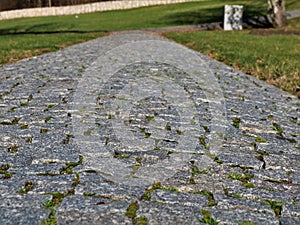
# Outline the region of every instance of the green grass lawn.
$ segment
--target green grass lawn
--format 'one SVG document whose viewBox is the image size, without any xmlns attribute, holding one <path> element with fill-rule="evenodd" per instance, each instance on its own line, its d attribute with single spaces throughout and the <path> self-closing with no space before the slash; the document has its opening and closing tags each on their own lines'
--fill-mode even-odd
<svg viewBox="0 0 300 225">
<path fill-rule="evenodd" d="M 294 25 L 281 31 L 272 29 L 256 31 L 257 32 L 247 30 L 241 31 L 213 31 L 191 32 L 174 32 L 165 34 L 165 36 L 217 60 L 234 67 L 244 72 L 252 75 L 260 79 L 265 81 L 293 94 L 296 94 L 296 89 L 300 87 L 300 65 L 299 61 L 300 51 L 300 31 L 298 35 L 288 34 L 284 34 L 289 31 L 300 28 L 300 18 L 291 21 Z"/>
<path fill-rule="evenodd" d="M 12 32 L 12 33 L 27 32 L 82 31 L 96 31 L 129 30 L 135 29 L 172 26 L 187 24 L 194 24 L 210 22 L 217 22 L 222 20 L 223 6 L 226 4 L 242 4 L 245 6 L 246 16 L 251 16 L 263 13 L 266 9 L 266 1 L 232 0 L 201 0 L 203 1 L 159 6 L 145 7 L 134 9 L 115 11 L 111 11 L 83 14 L 77 18 L 73 15 L 51 17 L 29 18 L 25 18 L 6 21 L 0 21 L 0 32 Z"/>
<path fill-rule="evenodd" d="M 51 17 L 23 18 L 19 19 L 0 21 L 0 65 L 13 62 L 23 58 L 29 57 L 51 51 L 58 50 L 67 46 L 82 42 L 105 35 L 104 31 L 129 30 L 147 28 L 154 28 L 204 23 L 211 22 L 218 22 L 222 21 L 223 6 L 226 4 L 240 4 L 244 5 L 244 16 L 249 17 L 266 13 L 266 0 L 201 0 L 203 1 L 159 6 L 145 7 L 136 9 L 101 12 L 79 15 L 78 19 L 74 15 Z M 297 43 L 297 36 L 289 35 L 276 35 L 263 37 L 248 34 L 247 31 L 239 32 L 227 32 L 221 31 L 217 32 L 181 33 L 166 35 L 193 48 L 243 70 L 269 82 L 275 84 L 285 82 L 289 83 L 280 87 L 293 93 L 295 88 L 299 86 L 299 79 L 297 81 L 297 72 L 299 77 L 299 69 L 295 63 L 295 52 L 299 51 L 299 46 Z M 286 6 L 288 10 L 291 10 L 300 8 L 300 0 L 286 0 Z M 281 49 L 272 52 L 272 54 L 260 54 L 264 51 L 258 49 L 270 50 L 270 48 Z M 253 49 L 242 43 L 249 42 L 256 39 L 256 42 L 252 42 Z M 227 42 L 226 46 L 218 46 L 214 44 L 220 41 Z M 295 79 L 286 79 L 284 77 L 295 77 Z M 273 64 L 273 69 L 268 68 Z M 283 60 L 281 64 L 277 63 Z"/>
<path fill-rule="evenodd" d="M 71 33 L 67 34 L 42 34 L 34 35 L 30 34 L 16 35 L 13 34 L 9 35 L 0 35 L 0 65 L 15 62 L 21 59 L 26 58 L 61 49 L 65 47 L 83 42 L 99 37 L 104 36 L 104 33 L 98 33 L 76 34 Z"/>
</svg>

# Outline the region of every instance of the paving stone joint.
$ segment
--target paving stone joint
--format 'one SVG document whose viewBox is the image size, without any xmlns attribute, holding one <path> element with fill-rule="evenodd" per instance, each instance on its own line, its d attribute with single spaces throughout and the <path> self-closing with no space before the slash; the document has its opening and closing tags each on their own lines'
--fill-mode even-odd
<svg viewBox="0 0 300 225">
<path fill-rule="evenodd" d="M 300 224 L 300 102 L 296 97 L 214 60 L 149 32 L 121 32 L 61 50 L 0 67 L 0 224 L 205 224 Z"/>
</svg>

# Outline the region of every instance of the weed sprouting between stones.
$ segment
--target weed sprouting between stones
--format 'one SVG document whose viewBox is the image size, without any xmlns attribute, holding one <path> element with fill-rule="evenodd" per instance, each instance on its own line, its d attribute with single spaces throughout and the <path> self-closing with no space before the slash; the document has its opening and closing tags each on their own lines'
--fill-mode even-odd
<svg viewBox="0 0 300 225">
<path fill-rule="evenodd" d="M 83 195 L 88 197 L 92 197 L 97 195 L 94 193 L 87 192 L 83 192 Z"/>
<path fill-rule="evenodd" d="M 170 155 L 174 153 L 174 151 L 170 150 L 165 150 L 167 151 L 167 155 Z"/>
<path fill-rule="evenodd" d="M 139 129 L 141 130 L 139 131 L 145 135 L 145 138 L 150 138 L 151 134 L 150 132 L 147 132 L 145 127 L 140 127 Z"/>
<path fill-rule="evenodd" d="M 20 126 L 20 129 L 28 129 L 29 127 L 29 125 L 28 124 L 24 124 Z"/>
<path fill-rule="evenodd" d="M 136 212 L 139 208 L 138 202 L 136 201 L 134 202 L 132 202 L 127 209 L 125 213 L 126 216 L 130 218 L 134 218 L 136 216 Z"/>
<path fill-rule="evenodd" d="M 196 125 L 196 121 L 195 120 L 191 120 L 190 124 L 194 126 Z"/>
<path fill-rule="evenodd" d="M 204 135 L 203 135 L 199 137 L 199 143 L 204 146 L 205 149 L 208 150 L 209 150 L 210 146 L 207 142 L 206 144 L 206 142 L 208 138 Z"/>
<path fill-rule="evenodd" d="M 223 189 L 225 195 L 230 197 L 237 198 L 243 198 L 243 196 L 241 194 L 237 193 L 229 193 L 228 189 L 226 188 Z"/>
<path fill-rule="evenodd" d="M 235 128 L 239 129 L 241 119 L 239 118 L 234 118 L 233 120 L 233 124 L 232 124 Z"/>
<path fill-rule="evenodd" d="M 136 201 L 135 201 L 131 203 L 127 209 L 125 213 L 125 217 L 126 216 L 131 219 L 134 220 L 136 217 L 136 213 L 139 208 L 138 202 Z"/>
<path fill-rule="evenodd" d="M 256 186 L 254 184 L 250 183 L 244 183 L 243 186 L 247 188 L 254 188 Z"/>
<path fill-rule="evenodd" d="M 244 182 L 246 182 L 253 177 L 253 175 L 246 173 L 248 174 L 239 174 L 233 173 L 231 174 L 230 175 L 229 173 L 228 178 L 241 181 Z"/>
<path fill-rule="evenodd" d="M 262 156 L 268 156 L 269 154 L 267 152 L 260 150 L 256 150 L 256 152 Z"/>
<path fill-rule="evenodd" d="M 206 155 L 217 163 L 220 164 L 222 164 L 224 162 L 218 158 L 219 157 L 215 155 L 208 152 L 204 154 Z"/>
<path fill-rule="evenodd" d="M 74 135 L 70 134 L 66 134 L 66 138 L 63 140 L 63 144 L 69 144 L 69 143 L 72 137 L 73 139 L 74 137 Z"/>
<path fill-rule="evenodd" d="M 10 167 L 10 165 L 8 164 L 2 164 L 4 165 L 0 165 L 0 174 L 1 174 L 5 175 L 1 178 L 6 179 L 10 179 L 14 173 L 13 172 L 9 172 L 7 171 Z"/>
<path fill-rule="evenodd" d="M 26 143 L 30 143 L 31 145 L 32 141 L 32 137 L 29 137 L 26 139 Z"/>
<path fill-rule="evenodd" d="M 45 202 L 41 203 L 42 207 L 46 210 L 50 210 L 51 212 L 48 218 L 41 222 L 43 223 L 40 224 L 45 225 L 56 225 L 57 223 L 57 221 L 55 217 L 56 215 L 55 207 L 59 206 L 65 197 L 73 193 L 69 192 L 67 193 L 69 194 L 58 193 L 60 192 L 55 192 L 53 193 L 47 193 L 52 195 L 52 199 L 47 199 Z"/>
<path fill-rule="evenodd" d="M 191 176 L 189 180 L 190 184 L 194 184 L 196 183 L 194 179 L 194 175 L 197 174 L 205 174 L 208 172 L 205 170 L 200 171 L 197 166 L 196 166 L 194 161 L 192 161 L 194 160 L 190 161 L 191 165 Z"/>
<path fill-rule="evenodd" d="M 238 225 L 255 225 L 255 223 L 247 221 L 243 222 L 238 222 Z"/>
<path fill-rule="evenodd" d="M 259 143 L 266 143 L 266 140 L 262 137 L 259 136 L 258 138 L 257 136 L 255 141 Z"/>
<path fill-rule="evenodd" d="M 205 131 L 205 132 L 210 133 L 210 130 L 208 126 L 204 125 L 202 126 Z"/>
<path fill-rule="evenodd" d="M 265 169 L 266 165 L 266 163 L 264 159 L 265 154 L 263 153 L 265 152 L 260 152 L 258 151 L 256 152 L 260 155 L 255 156 L 255 158 L 262 162 L 263 162 L 262 169 Z"/>
<path fill-rule="evenodd" d="M 178 135 L 182 135 L 183 133 L 184 132 L 180 130 L 176 130 L 176 132 Z"/>
<path fill-rule="evenodd" d="M 169 123 L 165 126 L 165 130 L 170 131 L 171 131 L 171 127 Z"/>
<path fill-rule="evenodd" d="M 281 180 L 269 179 L 264 180 L 272 183 L 285 184 L 291 184 L 292 182 L 293 181 L 289 179 L 287 180 Z"/>
<path fill-rule="evenodd" d="M 108 119 L 115 119 L 115 115 L 111 114 L 109 114 L 108 117 Z"/>
<path fill-rule="evenodd" d="M 0 171 L 7 171 L 10 167 L 10 165 L 8 164 L 4 164 L 0 166 Z"/>
<path fill-rule="evenodd" d="M 77 166 L 82 164 L 83 158 L 84 157 L 80 155 L 79 157 L 79 161 L 77 162 L 72 162 L 66 163 L 66 167 L 65 165 L 60 171 L 60 174 L 73 174 L 73 168 Z"/>
<path fill-rule="evenodd" d="M 113 158 L 114 156 L 114 158 L 123 159 L 130 158 L 130 155 L 128 154 L 122 154 L 119 152 L 115 151 Z"/>
<path fill-rule="evenodd" d="M 24 187 L 20 189 L 18 193 L 21 194 L 27 194 L 28 192 L 33 190 L 34 189 L 34 185 L 33 182 L 29 181 L 26 181 Z"/>
<path fill-rule="evenodd" d="M 73 183 L 72 186 L 75 187 L 80 184 L 80 177 L 78 173 L 76 173 L 76 177 L 73 179 Z"/>
<path fill-rule="evenodd" d="M 18 118 L 16 117 L 11 121 L 6 121 L 0 122 L 1 125 L 14 125 L 18 124 L 21 119 L 22 118 Z"/>
<path fill-rule="evenodd" d="M 48 133 L 48 129 L 44 128 L 41 128 L 40 131 L 41 134 L 47 134 Z"/>
<path fill-rule="evenodd" d="M 189 184 L 196 184 L 194 177 L 193 173 L 189 179 Z"/>
<path fill-rule="evenodd" d="M 20 106 L 25 107 L 29 105 L 29 102 L 20 102 L 20 104 L 19 102 Z"/>
<path fill-rule="evenodd" d="M 199 194 L 207 196 L 208 200 L 208 202 L 207 206 L 210 207 L 215 206 L 216 204 L 213 194 L 213 193 L 206 190 L 203 190 L 194 192 L 195 194 Z"/>
<path fill-rule="evenodd" d="M 169 186 L 163 186 L 159 189 L 162 190 L 173 192 L 179 192 L 179 190 L 177 188 Z"/>
<path fill-rule="evenodd" d="M 12 107 L 12 108 L 7 111 L 12 113 L 13 111 L 14 113 L 17 108 L 18 107 L 16 107 Z"/>
<path fill-rule="evenodd" d="M 151 197 L 152 192 L 157 189 L 160 189 L 162 186 L 160 182 L 156 182 L 152 185 L 153 186 L 145 190 L 145 192 L 141 198 L 141 200 L 149 201 Z"/>
<path fill-rule="evenodd" d="M 55 107 L 59 105 L 57 104 L 49 104 L 45 110 L 43 111 L 46 112 Z"/>
<path fill-rule="evenodd" d="M 283 130 L 281 126 L 276 123 L 273 123 L 273 125 L 272 129 L 276 131 L 278 134 L 282 134 L 283 132 Z"/>
<path fill-rule="evenodd" d="M 10 153 L 14 153 L 15 155 L 18 151 L 19 147 L 18 145 L 14 145 L 10 147 L 9 146 L 8 151 Z"/>
<path fill-rule="evenodd" d="M 150 115 L 146 116 L 146 120 L 149 122 L 154 120 L 155 117 L 153 116 L 148 116 Z"/>
<path fill-rule="evenodd" d="M 136 225 L 147 225 L 147 217 L 145 216 L 140 216 L 133 219 L 133 224 Z"/>
<path fill-rule="evenodd" d="M 52 118 L 52 116 L 46 116 L 45 120 L 43 121 L 46 123 L 48 123 Z"/>
<path fill-rule="evenodd" d="M 42 172 L 35 174 L 38 176 L 57 176 L 60 174 L 56 174 L 47 172 Z"/>
<path fill-rule="evenodd" d="M 198 220 L 200 221 L 198 222 L 201 222 L 207 224 L 213 225 L 217 225 L 220 223 L 216 222 L 218 221 L 214 219 L 211 214 L 210 211 L 202 209 L 201 208 L 201 212 L 203 216 L 203 218 Z"/>
<path fill-rule="evenodd" d="M 254 175 L 247 173 L 243 174 L 231 173 L 233 174 L 229 174 L 228 177 L 229 178 L 234 180 L 238 180 L 242 182 L 243 183 L 242 185 L 247 188 L 252 188 L 256 187 L 253 185 L 255 184 L 249 183 L 249 181 L 253 176 Z"/>
<path fill-rule="evenodd" d="M 268 205 L 274 210 L 275 216 L 279 218 L 281 217 L 281 213 L 283 204 L 283 202 L 277 201 L 266 199 L 264 199 L 267 205 Z"/>
<path fill-rule="evenodd" d="M 57 223 L 57 221 L 55 217 L 56 213 L 56 211 L 54 209 L 55 205 L 56 206 L 51 200 L 47 199 L 43 204 L 42 202 L 42 207 L 43 205 L 44 209 L 49 210 L 51 211 L 49 216 L 47 216 L 49 217 L 40 223 L 43 225 L 56 225 Z"/>
</svg>

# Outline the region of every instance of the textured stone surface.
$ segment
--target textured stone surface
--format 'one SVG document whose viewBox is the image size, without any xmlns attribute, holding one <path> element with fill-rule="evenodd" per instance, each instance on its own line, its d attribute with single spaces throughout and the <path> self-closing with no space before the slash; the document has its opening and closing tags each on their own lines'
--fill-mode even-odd
<svg viewBox="0 0 300 225">
<path fill-rule="evenodd" d="M 131 220 L 127 217 L 125 215 L 127 209 L 131 202 L 117 201 L 111 201 L 106 198 L 96 197 L 87 197 L 80 195 L 76 195 L 67 197 L 66 197 L 60 206 L 56 208 L 57 214 L 58 223 L 61 224 L 132 224 Z"/>
<path fill-rule="evenodd" d="M 141 221 L 150 224 L 203 224 L 207 223 L 234 224 L 249 222 L 256 224 L 300 224 L 299 152 L 300 138 L 300 112 L 298 99 L 273 87 L 200 54 L 150 33 L 129 32 L 112 35 L 68 48 L 1 67 L 0 74 L 0 224 L 38 224 L 52 220 L 60 224 L 134 224 Z"/>
<path fill-rule="evenodd" d="M 39 224 L 47 219 L 50 214 L 50 210 L 45 209 L 43 205 L 47 200 L 47 199 L 51 199 L 52 195 L 36 195 L 30 194 L 22 195 L 18 195 L 8 195 L 2 196 L 1 194 L 0 201 L 0 220 L 2 224 Z"/>
</svg>

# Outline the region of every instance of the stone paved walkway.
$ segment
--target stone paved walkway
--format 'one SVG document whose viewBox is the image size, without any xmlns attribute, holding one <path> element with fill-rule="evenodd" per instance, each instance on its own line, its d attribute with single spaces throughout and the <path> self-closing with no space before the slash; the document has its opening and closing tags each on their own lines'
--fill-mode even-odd
<svg viewBox="0 0 300 225">
<path fill-rule="evenodd" d="M 0 224 L 45 224 L 49 222 L 61 224 L 276 224 L 300 224 L 300 102 L 295 97 L 222 64 L 177 44 L 150 33 L 129 32 L 119 33 L 78 45 L 56 52 L 0 67 Z"/>
</svg>

